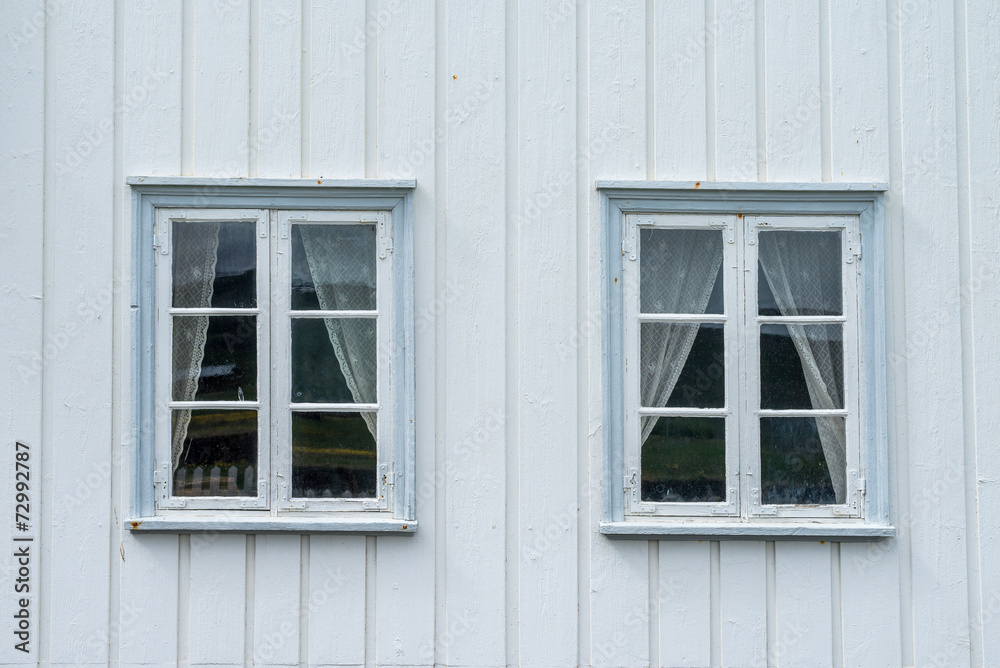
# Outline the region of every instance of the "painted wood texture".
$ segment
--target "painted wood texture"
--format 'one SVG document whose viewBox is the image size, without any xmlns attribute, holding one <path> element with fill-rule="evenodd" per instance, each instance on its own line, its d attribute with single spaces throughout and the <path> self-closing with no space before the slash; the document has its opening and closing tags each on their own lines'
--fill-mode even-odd
<svg viewBox="0 0 1000 668">
<path fill-rule="evenodd" d="M 988 666 L 1000 663 L 1000 461 L 992 436 L 1000 429 L 998 295 L 1000 268 L 1000 10 L 983 0 L 923 4 L 896 0 L 709 0 L 697 4 L 644 0 L 507 0 L 479 5 L 455 0 L 218 0 L 10 1 L 0 7 L 0 349 L 5 379 L 0 424 L 6 454 L 17 440 L 33 444 L 39 499 L 32 655 L 10 649 L 8 606 L 2 610 L 0 664 L 245 665 L 431 666 Z M 891 512 L 898 538 L 872 543 L 611 540 L 598 532 L 601 509 L 600 197 L 592 186 L 597 179 L 885 182 Z M 130 223 L 125 176 L 142 175 L 282 178 L 415 178 L 417 532 L 415 536 L 136 535 L 117 526 L 131 483 L 123 465 L 133 456 L 128 357 Z M 11 501 L 4 483 L 0 540 L 9 551 Z M 0 563 L 5 586 L 12 571 L 6 555 Z"/>
</svg>

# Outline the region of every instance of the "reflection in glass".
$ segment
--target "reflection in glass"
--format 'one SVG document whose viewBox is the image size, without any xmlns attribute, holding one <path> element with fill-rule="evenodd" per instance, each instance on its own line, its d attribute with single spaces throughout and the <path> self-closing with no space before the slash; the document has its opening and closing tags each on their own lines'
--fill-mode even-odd
<svg viewBox="0 0 1000 668">
<path fill-rule="evenodd" d="M 173 383 L 172 398 L 178 401 L 246 400 L 253 401 L 257 398 L 256 316 L 173 316 Z"/>
<path fill-rule="evenodd" d="M 761 407 L 765 409 L 842 409 L 844 405 L 844 353 L 842 324 L 795 325 L 767 324 L 761 326 L 760 351 Z"/>
<path fill-rule="evenodd" d="M 377 373 L 376 320 L 372 318 L 292 318 L 292 401 L 326 403 L 377 403 Z"/>
<path fill-rule="evenodd" d="M 724 502 L 726 498 L 725 418 L 659 417 L 641 450 L 641 499 L 647 502 Z"/>
<path fill-rule="evenodd" d="M 257 414 L 255 410 L 172 410 L 172 436 L 182 444 L 173 473 L 173 496 L 257 496 L 258 449 Z"/>
<path fill-rule="evenodd" d="M 666 406 L 671 407 L 696 408 L 716 408 L 725 406 L 725 390 L 724 375 L 725 367 L 724 324 L 701 324 L 682 370 L 674 387 Z"/>
<path fill-rule="evenodd" d="M 173 226 L 173 272 L 173 307 L 178 308 L 256 308 L 256 242 L 253 222 L 186 222 L 174 221 Z"/>
<path fill-rule="evenodd" d="M 834 449 L 845 430 L 844 417 L 761 417 L 760 422 L 760 442 L 762 485 L 762 503 L 767 504 L 828 504 L 843 503 L 846 496 L 846 472 L 841 454 Z M 832 472 L 827 458 L 835 462 L 838 470 Z M 824 448 L 821 432 L 825 432 L 829 448 Z"/>
<path fill-rule="evenodd" d="M 374 310 L 376 306 L 376 234 L 374 225 L 336 225 L 311 224 L 292 226 L 292 310 Z"/>
<path fill-rule="evenodd" d="M 375 414 L 320 412 L 292 412 L 292 495 L 299 498 L 371 498 L 377 495 L 377 465 L 376 442 L 372 430 L 375 424 Z"/>
<path fill-rule="evenodd" d="M 723 249 L 722 231 L 690 229 L 659 229 L 639 228 L 640 252 L 640 309 L 642 313 L 699 314 L 723 314 L 723 283 L 721 276 Z"/>
<path fill-rule="evenodd" d="M 640 324 L 640 381 L 641 405 L 645 407 L 684 407 L 715 408 L 724 406 L 724 337 L 722 324 L 673 323 L 655 323 Z"/>
<path fill-rule="evenodd" d="M 796 231 L 764 230 L 759 232 L 758 311 L 761 316 L 806 316 L 839 315 L 843 314 L 842 262 L 841 231 Z"/>
</svg>

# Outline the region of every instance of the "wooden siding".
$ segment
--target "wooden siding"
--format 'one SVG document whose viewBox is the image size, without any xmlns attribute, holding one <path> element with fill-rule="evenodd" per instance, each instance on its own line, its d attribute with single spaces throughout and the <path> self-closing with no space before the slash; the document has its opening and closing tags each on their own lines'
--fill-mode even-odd
<svg viewBox="0 0 1000 668">
<path fill-rule="evenodd" d="M 0 353 L 0 433 L 7 454 L 16 439 L 32 446 L 35 532 L 41 551 L 33 565 L 32 655 L 23 655 L 11 643 L 11 494 L 0 493 L 0 665 L 239 665 L 414 666 L 941 666 L 1000 666 L 1000 249 L 1000 10 L 992 0 L 709 0 L 676 4 L 662 0 L 166 0 L 5 0 L 0 6 Z M 601 509 L 600 201 L 595 179 L 885 182 L 891 512 L 898 538 L 873 543 L 610 540 L 598 531 Z M 416 536 L 133 535 L 119 523 L 129 492 L 120 485 L 120 463 L 130 450 L 128 353 L 130 213 L 126 175 L 415 179 L 417 518 Z"/>
</svg>

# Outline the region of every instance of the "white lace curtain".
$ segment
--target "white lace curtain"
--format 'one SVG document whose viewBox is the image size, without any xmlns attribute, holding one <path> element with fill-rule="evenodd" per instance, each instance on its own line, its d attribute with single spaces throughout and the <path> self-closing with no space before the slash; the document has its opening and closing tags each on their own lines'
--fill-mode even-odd
<svg viewBox="0 0 1000 668">
<path fill-rule="evenodd" d="M 668 238 L 658 242 L 652 235 L 643 240 L 641 282 L 643 310 L 649 312 L 699 314 L 705 313 L 723 256 L 721 235 L 699 230 L 672 230 Z M 818 268 L 828 266 L 831 252 L 838 253 L 830 244 L 818 243 L 817 235 L 770 233 L 773 242 L 759 245 L 760 262 L 781 314 L 786 316 L 814 314 L 833 299 L 840 286 L 840 278 L 817 276 Z M 700 325 L 681 323 L 643 324 L 641 338 L 641 397 L 643 406 L 656 407 L 666 406 L 689 355 Z M 841 367 L 835 363 L 839 353 L 833 346 L 840 338 L 831 329 L 840 325 L 787 325 L 801 363 L 813 409 L 842 408 Z M 846 436 L 843 418 L 818 416 L 815 421 L 838 505 L 846 500 Z M 641 443 L 646 441 L 659 418 L 646 416 L 641 419 Z"/>
<path fill-rule="evenodd" d="M 812 315 L 825 310 L 823 306 L 832 302 L 839 305 L 840 276 L 822 276 L 822 268 L 830 267 L 829 256 L 839 257 L 839 238 L 831 234 L 831 243 L 825 243 L 817 234 L 769 232 L 768 243 L 759 243 L 759 258 L 764 274 L 782 316 Z M 834 347 L 842 338 L 836 331 L 840 325 L 814 325 L 808 326 L 788 324 L 787 328 L 800 360 L 813 409 L 843 409 L 842 366 L 840 346 Z M 818 433 L 838 505 L 846 502 L 846 437 L 844 419 L 839 417 L 815 417 Z"/>
<path fill-rule="evenodd" d="M 359 289 L 368 290 L 374 285 L 374 265 L 371 250 L 363 238 L 332 234 L 321 227 L 301 226 L 301 233 L 307 260 L 321 310 L 356 309 Z M 173 278 L 175 304 L 189 308 L 207 308 L 211 306 L 218 256 L 220 223 L 186 224 L 183 234 L 175 234 Z M 355 403 L 373 403 L 377 402 L 377 364 L 375 346 L 374 318 L 339 319 L 327 317 L 324 321 L 341 370 Z M 173 318 L 173 400 L 194 401 L 197 393 L 207 340 L 210 316 L 185 316 Z M 172 457 L 174 470 L 179 466 L 191 420 L 191 410 L 178 410 L 173 413 Z M 374 439 L 377 427 L 375 412 L 363 412 L 362 416 Z"/>
<path fill-rule="evenodd" d="M 373 307 L 364 296 L 370 293 L 375 281 L 374 255 L 369 238 L 362 234 L 350 234 L 347 228 L 341 228 L 339 233 L 332 233 L 328 226 L 299 225 L 307 261 L 321 310 L 347 310 Z M 375 403 L 377 399 L 377 356 L 375 346 L 375 320 L 368 318 L 325 318 L 325 323 L 330 341 L 351 394 L 356 403 Z M 377 436 L 376 412 L 363 412 L 362 416 L 373 438 Z"/>
<path fill-rule="evenodd" d="M 671 230 L 668 237 L 655 231 L 642 233 L 647 236 L 642 246 L 641 297 L 644 312 L 703 314 L 707 308 L 723 258 L 722 235 L 716 232 L 701 230 Z M 643 407 L 665 407 L 679 378 L 698 333 L 699 325 L 692 323 L 648 323 L 641 326 L 641 398 Z M 655 427 L 658 416 L 644 416 L 641 421 L 641 442 L 645 442 Z"/>
<path fill-rule="evenodd" d="M 189 308 L 207 308 L 211 306 L 218 253 L 220 223 L 185 224 L 183 234 L 175 234 L 173 274 L 174 304 Z M 209 316 L 173 317 L 173 400 L 193 401 L 196 395 L 206 346 L 209 323 Z M 172 456 L 174 471 L 179 465 L 191 420 L 192 410 L 178 410 L 173 413 Z"/>
</svg>

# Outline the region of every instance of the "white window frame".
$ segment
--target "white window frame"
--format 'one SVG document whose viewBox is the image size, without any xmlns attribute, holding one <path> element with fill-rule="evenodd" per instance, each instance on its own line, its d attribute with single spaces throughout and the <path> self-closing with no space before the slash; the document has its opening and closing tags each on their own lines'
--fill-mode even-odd
<svg viewBox="0 0 1000 668">
<path fill-rule="evenodd" d="M 883 184 L 770 184 L 598 181 L 601 198 L 601 330 L 603 442 L 603 506 L 601 531 L 613 538 L 660 536 L 666 538 L 826 538 L 834 540 L 872 540 L 895 534 L 888 511 L 888 453 L 885 393 L 885 330 L 883 300 Z M 642 409 L 645 414 L 727 416 L 727 503 L 653 503 L 640 500 L 641 488 L 638 382 L 639 339 L 638 286 L 641 227 L 693 227 L 720 230 L 724 235 L 725 314 L 721 316 L 644 316 L 648 320 L 725 322 L 726 368 L 726 406 L 721 409 Z M 765 505 L 760 502 L 759 326 L 764 322 L 844 322 L 845 362 L 845 409 L 836 413 L 847 415 L 847 500 L 841 505 Z M 842 230 L 844 309 L 843 317 L 801 317 L 757 315 L 757 233 L 769 229 Z M 817 415 L 818 410 L 763 411 L 763 415 Z"/>
<path fill-rule="evenodd" d="M 412 196 L 414 180 L 209 179 L 182 177 L 130 177 L 127 181 L 132 190 L 131 311 L 127 328 L 132 372 L 128 383 L 133 399 L 127 415 L 133 446 L 124 450 L 123 481 L 129 491 L 127 525 L 133 532 L 257 532 L 409 534 L 416 532 L 415 501 L 414 357 Z M 366 499 L 292 499 L 287 483 L 291 481 L 290 302 L 291 224 L 375 224 L 377 240 L 376 310 L 365 314 L 377 320 L 378 361 L 377 404 L 300 405 L 295 408 L 355 412 L 367 407 L 378 411 L 377 496 Z M 237 408 L 245 405 L 258 411 L 258 497 L 173 497 L 170 459 L 170 411 L 174 408 Z M 170 396 L 171 319 L 182 312 L 197 315 L 253 315 L 257 316 L 258 386 L 255 402 L 174 402 Z M 172 223 L 178 221 L 250 221 L 255 223 L 257 248 L 257 307 L 252 309 L 173 309 L 172 304 Z M 307 317 L 337 316 L 349 313 L 308 312 Z"/>
</svg>

